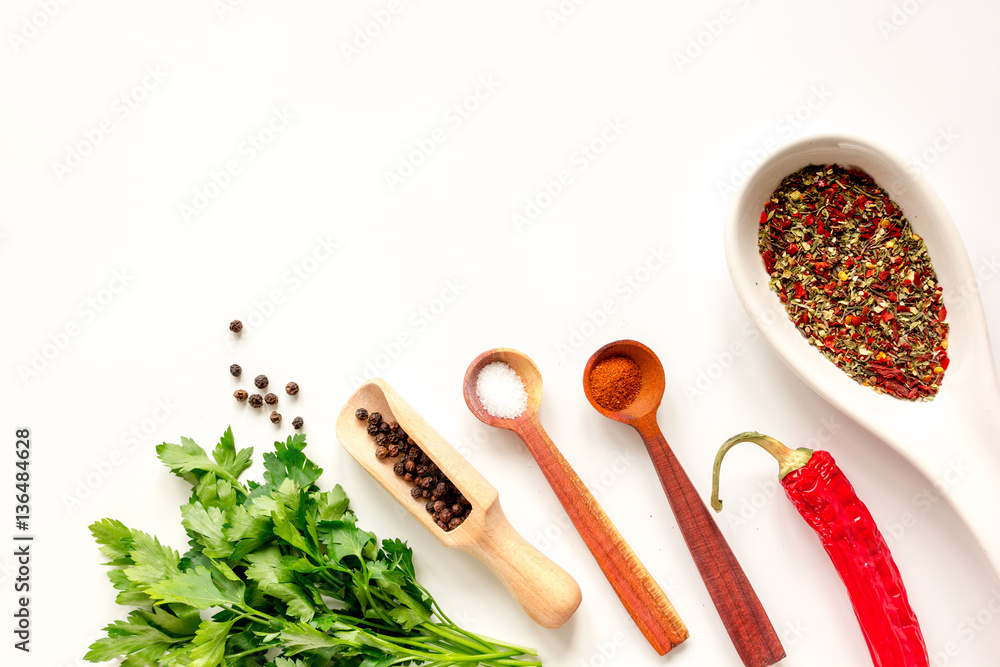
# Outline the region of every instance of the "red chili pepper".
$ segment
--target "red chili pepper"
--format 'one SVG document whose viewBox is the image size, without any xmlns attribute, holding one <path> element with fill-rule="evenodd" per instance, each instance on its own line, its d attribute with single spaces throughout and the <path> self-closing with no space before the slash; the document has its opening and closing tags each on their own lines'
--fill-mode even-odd
<svg viewBox="0 0 1000 667">
<path fill-rule="evenodd" d="M 854 610 L 876 667 L 928 667 L 929 657 L 917 619 L 909 603 L 903 582 L 886 543 L 869 511 L 828 452 L 801 448 L 793 451 L 771 437 L 752 432 L 745 432 L 731 438 L 722 445 L 714 462 L 712 506 L 718 512 L 723 506 L 718 497 L 719 474 L 724 454 L 737 443 L 754 442 L 769 452 L 779 462 L 779 478 L 786 494 L 806 521 L 816 532 L 848 590 Z"/>
</svg>

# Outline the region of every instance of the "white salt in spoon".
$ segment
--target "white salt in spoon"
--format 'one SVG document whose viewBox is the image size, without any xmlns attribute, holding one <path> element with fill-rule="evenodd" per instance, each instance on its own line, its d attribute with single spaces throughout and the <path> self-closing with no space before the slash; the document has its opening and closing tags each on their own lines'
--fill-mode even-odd
<svg viewBox="0 0 1000 667">
<path fill-rule="evenodd" d="M 796 141 L 768 157 L 743 186 L 726 218 L 725 247 L 731 278 L 740 300 L 766 341 L 791 369 L 819 394 L 896 450 L 939 488 L 975 537 L 996 573 L 1000 575 L 1000 403 L 1000 392 L 975 275 L 961 237 L 943 204 L 927 184 L 906 162 L 865 140 L 843 135 L 820 135 Z M 765 204 L 784 177 L 808 165 L 835 163 L 864 170 L 898 203 L 916 233 L 924 239 L 941 286 L 949 324 L 948 349 L 950 363 L 938 394 L 932 401 L 906 401 L 876 392 L 855 382 L 806 341 L 788 317 L 776 294 L 771 291 L 758 247 L 759 218 Z"/>
</svg>

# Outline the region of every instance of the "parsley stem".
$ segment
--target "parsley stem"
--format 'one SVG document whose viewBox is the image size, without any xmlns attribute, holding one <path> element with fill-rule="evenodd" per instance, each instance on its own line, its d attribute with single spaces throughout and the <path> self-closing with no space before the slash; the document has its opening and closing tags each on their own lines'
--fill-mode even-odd
<svg viewBox="0 0 1000 667">
<path fill-rule="evenodd" d="M 485 651 L 494 650 L 491 646 L 479 640 L 477 636 L 457 630 L 455 626 L 451 626 L 432 623 L 424 623 L 419 626 L 443 637 L 455 643 L 476 651 L 487 650 Z"/>
<path fill-rule="evenodd" d="M 454 629 L 467 635 L 475 637 L 478 641 L 486 642 L 492 645 L 518 651 L 519 654 L 537 656 L 537 651 L 529 647 L 525 647 L 500 640 L 480 634 L 475 634 L 456 625 Z"/>
<path fill-rule="evenodd" d="M 282 644 L 279 643 L 269 644 L 258 647 L 238 653 L 226 655 L 226 661 L 232 661 L 236 659 L 262 651 L 266 651 L 272 648 L 278 647 Z"/>
<path fill-rule="evenodd" d="M 270 625 L 278 621 L 278 619 L 265 613 L 265 612 L 255 609 L 244 603 L 239 606 L 246 611 L 240 616 L 243 618 L 250 618 L 266 625 Z"/>
</svg>

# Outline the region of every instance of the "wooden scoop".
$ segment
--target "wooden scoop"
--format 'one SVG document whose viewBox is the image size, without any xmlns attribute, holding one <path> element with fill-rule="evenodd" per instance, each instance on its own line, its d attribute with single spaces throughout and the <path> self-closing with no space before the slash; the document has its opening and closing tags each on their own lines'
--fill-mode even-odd
<svg viewBox="0 0 1000 667">
<path fill-rule="evenodd" d="M 570 618 L 580 604 L 582 595 L 577 583 L 570 575 L 536 549 L 514 530 L 501 509 L 496 489 L 383 380 L 376 378 L 361 386 L 344 406 L 337 420 L 336 434 L 343 447 L 430 532 L 443 544 L 470 553 L 482 562 L 494 573 L 532 620 L 546 628 L 559 628 Z M 411 485 L 393 472 L 393 467 L 399 458 L 378 459 L 375 455 L 375 444 L 366 429 L 367 422 L 356 419 L 356 410 L 363 407 L 370 412 L 380 412 L 386 421 L 396 421 L 472 504 L 472 511 L 460 526 L 447 532 L 437 525 L 425 508 L 425 500 L 411 497 Z"/>
<path fill-rule="evenodd" d="M 669 600 L 582 481 L 543 429 L 538 417 L 542 387 L 541 374 L 530 358 L 517 350 L 497 347 L 480 355 L 469 366 L 463 383 L 466 403 L 477 418 L 489 425 L 510 430 L 519 436 L 526 445 L 616 593 L 642 633 L 661 656 L 688 637 L 688 630 Z M 477 395 L 476 386 L 479 373 L 486 365 L 498 361 L 506 363 L 520 376 L 528 395 L 527 407 L 521 415 L 510 419 L 494 417 L 482 405 Z"/>
<path fill-rule="evenodd" d="M 761 603 L 721 531 L 658 427 L 655 417 L 664 393 L 665 377 L 662 365 L 651 349 L 637 341 L 623 340 L 606 345 L 593 354 L 586 365 L 583 380 L 584 391 L 594 408 L 604 416 L 634 427 L 646 445 L 678 525 L 721 619 L 743 663 L 749 667 L 766 667 L 786 657 L 781 643 Z M 638 365 L 641 381 L 638 394 L 631 403 L 618 410 L 607 409 L 596 400 L 591 381 L 591 370 L 604 359 L 617 356 L 626 357 Z"/>
</svg>

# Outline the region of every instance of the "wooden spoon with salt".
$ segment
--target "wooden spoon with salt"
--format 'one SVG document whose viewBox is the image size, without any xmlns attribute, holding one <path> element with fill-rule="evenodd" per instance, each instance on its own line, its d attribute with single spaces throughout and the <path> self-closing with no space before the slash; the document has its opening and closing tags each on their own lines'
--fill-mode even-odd
<svg viewBox="0 0 1000 667">
<path fill-rule="evenodd" d="M 585 367 L 583 381 L 585 394 L 595 409 L 604 416 L 629 425 L 636 429 L 646 446 L 685 541 L 725 627 L 743 663 L 749 667 L 765 667 L 785 658 L 784 649 L 766 613 L 740 565 L 706 506 L 660 431 L 655 416 L 664 394 L 665 378 L 662 364 L 650 348 L 636 341 L 624 340 L 605 345 L 592 355 Z M 638 382 L 622 394 L 622 385 L 617 386 L 615 395 L 603 396 L 595 389 L 599 378 L 592 373 L 602 362 L 611 363 L 613 357 L 622 357 L 634 363 L 633 371 L 638 371 Z"/>
<path fill-rule="evenodd" d="M 538 415 L 542 391 L 542 379 L 538 368 L 527 355 L 509 348 L 495 348 L 478 356 L 469 366 L 464 379 L 464 395 L 468 407 L 477 418 L 488 425 L 513 431 L 525 444 L 618 596 L 642 633 L 661 656 L 688 637 L 688 630 L 667 597 L 646 569 L 583 482 L 553 443 L 541 425 Z M 512 368 L 522 380 L 528 396 L 527 406 L 521 414 L 512 418 L 495 417 L 486 410 L 478 396 L 476 386 L 480 371 L 487 365 L 498 361 L 503 362 Z"/>
</svg>

